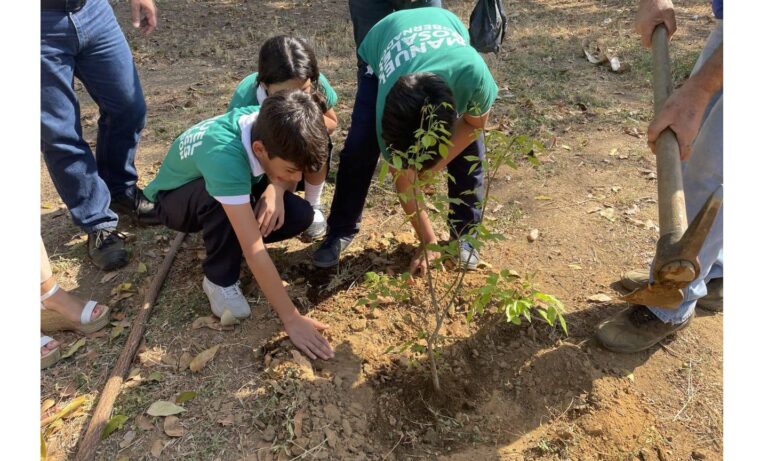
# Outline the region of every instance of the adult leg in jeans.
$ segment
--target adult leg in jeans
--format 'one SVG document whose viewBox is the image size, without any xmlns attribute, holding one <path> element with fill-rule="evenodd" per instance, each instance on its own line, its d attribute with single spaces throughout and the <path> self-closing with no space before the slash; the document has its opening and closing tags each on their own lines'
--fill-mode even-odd
<svg viewBox="0 0 768 461">
<path fill-rule="evenodd" d="M 331 267 L 338 263 L 339 256 L 358 231 L 366 198 L 379 156 L 375 122 L 375 107 L 379 80 L 372 73 L 367 71 L 368 66 L 358 58 L 357 89 L 350 128 L 343 148 L 339 156 L 339 164 L 333 199 L 329 216 L 327 221 L 329 226 L 327 235 L 314 255 L 313 260 L 318 267 Z M 441 1 L 417 0 L 413 1 L 395 0 L 381 0 L 375 1 L 349 0 L 349 6 L 356 46 L 358 47 L 371 27 L 388 14 L 398 9 L 428 6 L 441 6 Z"/>
<path fill-rule="evenodd" d="M 74 223 L 88 233 L 101 229 L 116 228 L 118 221 L 117 215 L 109 209 L 110 195 L 106 184 L 99 176 L 96 161 L 90 148 L 82 137 L 79 104 L 73 88 L 77 57 L 80 47 L 78 33 L 68 15 L 62 12 L 41 11 L 41 149 L 53 182 L 59 194 L 71 213 Z"/>
<path fill-rule="evenodd" d="M 84 15 L 73 14 L 73 21 L 79 29 L 87 31 L 89 36 L 77 57 L 75 73 L 99 107 L 98 133 L 96 147 L 96 158 L 99 174 L 106 184 L 112 197 L 120 196 L 136 185 L 137 174 L 134 162 L 141 132 L 145 124 L 146 106 L 142 89 L 129 46 L 108 2 L 95 2 L 93 10 L 84 8 Z"/>
<path fill-rule="evenodd" d="M 458 156 L 451 161 L 447 167 L 448 173 L 455 181 L 448 180 L 448 194 L 450 198 L 457 198 L 463 202 L 461 204 L 451 203 L 448 223 L 452 238 L 457 238 L 470 232 L 473 226 L 480 223 L 481 217 L 481 207 L 484 196 L 484 177 L 482 163 L 470 172 L 472 166 L 479 162 L 474 160 L 467 160 L 467 156 L 478 156 L 480 163 L 485 158 L 485 152 L 484 135 L 481 134 L 480 138 L 474 141 Z"/>
<path fill-rule="evenodd" d="M 123 196 L 134 191 L 136 180 L 134 158 L 140 132 L 144 125 L 146 106 L 128 45 L 107 1 L 93 0 L 76 13 L 41 11 L 41 133 L 43 154 L 56 189 L 68 207 L 76 224 L 89 234 L 89 255 L 95 264 L 103 270 L 111 270 L 127 264 L 128 257 L 119 234 L 114 232 L 118 222 L 117 215 L 109 209 L 113 195 Z M 72 86 L 74 76 L 81 80 L 89 93 L 99 106 L 100 113 L 96 159 L 82 136 L 79 105 Z M 131 193 L 128 203 L 132 209 L 135 202 Z"/>
<path fill-rule="evenodd" d="M 358 72 L 358 89 L 355 100 L 349 132 L 339 156 L 339 164 L 334 195 L 328 220 L 329 230 L 329 237 L 338 236 L 351 237 L 357 233 L 369 187 L 379 158 L 379 149 L 376 136 L 375 117 L 375 108 L 378 84 L 377 78 L 372 74 L 366 74 L 365 67 L 359 67 Z"/>
</svg>

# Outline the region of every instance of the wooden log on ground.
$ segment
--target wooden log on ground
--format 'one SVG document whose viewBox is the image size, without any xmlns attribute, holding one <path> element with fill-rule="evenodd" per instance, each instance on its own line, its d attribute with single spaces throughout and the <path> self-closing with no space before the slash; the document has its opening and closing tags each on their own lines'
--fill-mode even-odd
<svg viewBox="0 0 768 461">
<path fill-rule="evenodd" d="M 132 324 L 130 333 L 114 367 L 100 395 L 86 432 L 80 440 L 79 447 L 74 459 L 81 461 L 89 461 L 95 458 L 95 453 L 101 438 L 102 430 L 110 418 L 114 403 L 120 391 L 125 376 L 128 371 L 143 336 L 148 319 L 155 301 L 166 278 L 178 250 L 187 234 L 178 232 L 165 258 L 149 289 L 146 294 L 144 301 Z"/>
</svg>

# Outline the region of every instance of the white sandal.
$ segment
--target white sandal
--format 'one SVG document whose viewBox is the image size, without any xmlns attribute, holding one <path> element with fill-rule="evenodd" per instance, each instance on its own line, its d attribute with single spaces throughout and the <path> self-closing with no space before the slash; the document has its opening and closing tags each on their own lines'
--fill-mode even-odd
<svg viewBox="0 0 768 461">
<path fill-rule="evenodd" d="M 41 370 L 52 366 L 58 362 L 61 358 L 61 353 L 60 346 L 58 346 L 46 354 L 41 356 Z M 52 337 L 46 336 L 41 336 L 41 342 L 40 347 L 42 348 L 49 344 L 50 342 L 54 341 Z"/>
<path fill-rule="evenodd" d="M 110 308 L 105 305 L 102 313 L 96 319 L 91 319 L 91 315 L 98 304 L 95 300 L 89 300 L 82 309 L 79 323 L 73 323 L 57 312 L 48 309 L 44 306 L 43 302 L 55 294 L 60 288 L 56 282 L 53 287 L 48 292 L 41 296 L 41 330 L 46 333 L 61 331 L 66 330 L 76 331 L 82 334 L 89 334 L 97 331 L 105 327 L 109 321 Z"/>
</svg>

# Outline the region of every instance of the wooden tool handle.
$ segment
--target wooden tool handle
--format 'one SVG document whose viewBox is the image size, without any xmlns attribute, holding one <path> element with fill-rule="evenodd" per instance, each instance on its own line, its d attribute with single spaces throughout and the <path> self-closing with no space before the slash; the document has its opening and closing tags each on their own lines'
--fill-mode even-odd
<svg viewBox="0 0 768 461">
<path fill-rule="evenodd" d="M 659 223 L 661 240 L 671 244 L 680 240 L 687 227 L 687 220 L 678 141 L 672 129 L 667 128 L 660 135 L 656 142 L 657 177 L 658 195 Z M 659 24 L 652 34 L 652 53 L 654 104 L 655 114 L 658 115 L 672 91 L 672 86 L 668 42 L 668 33 L 665 25 Z"/>
</svg>

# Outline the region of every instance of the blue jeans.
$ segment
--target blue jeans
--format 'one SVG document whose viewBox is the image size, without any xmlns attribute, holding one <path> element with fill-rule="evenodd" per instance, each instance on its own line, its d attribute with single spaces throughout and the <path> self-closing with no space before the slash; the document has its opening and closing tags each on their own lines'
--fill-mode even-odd
<svg viewBox="0 0 768 461">
<path fill-rule="evenodd" d="M 422 7 L 442 7 L 442 0 L 349 0 L 348 4 L 353 27 L 353 31 L 356 47 L 357 49 L 372 26 L 389 14 L 395 11 L 406 9 Z M 363 63 L 358 56 L 358 67 Z"/>
<path fill-rule="evenodd" d="M 145 123 L 146 107 L 142 90 L 130 49 L 107 0 L 91 0 L 78 12 L 41 11 L 41 149 L 55 187 L 70 211 L 74 222 L 86 232 L 117 226 L 118 216 L 109 209 L 111 197 L 122 194 L 136 185 L 137 175 L 134 160 L 141 131 Z M 74 76 L 80 80 L 99 108 L 98 130 L 95 156 L 82 136 L 79 102 L 73 88 Z"/>
<path fill-rule="evenodd" d="M 375 110 L 378 86 L 378 79 L 373 74 L 366 74 L 365 67 L 358 67 L 358 87 L 349 130 L 344 146 L 339 156 L 339 164 L 334 195 L 328 220 L 329 234 L 339 236 L 354 236 L 358 231 L 366 198 L 376 167 L 380 153 L 377 138 L 375 120 Z M 480 138 L 469 145 L 463 152 L 448 164 L 447 171 L 455 180 L 448 183 L 448 197 L 461 199 L 462 204 L 450 203 L 449 226 L 454 237 L 468 233 L 472 225 L 480 222 L 481 209 L 476 205 L 482 202 L 484 191 L 483 167 L 479 167 L 470 172 L 472 162 L 466 160 L 466 156 L 477 156 L 482 159 L 485 153 L 484 138 Z"/>
<path fill-rule="evenodd" d="M 376 130 L 375 110 L 378 87 L 378 80 L 375 75 L 366 72 L 367 65 L 358 58 L 357 91 L 349 131 L 339 158 L 339 164 L 334 195 L 328 220 L 328 235 L 353 236 L 358 232 L 366 197 L 378 162 L 379 152 Z M 469 174 L 470 164 L 466 159 L 467 155 L 485 156 L 484 139 L 480 138 L 471 144 L 447 166 L 449 174 L 455 178 L 455 183 L 449 181 L 449 196 L 462 199 L 463 204 L 451 204 L 449 222 L 454 237 L 468 233 L 470 225 L 480 222 L 480 209 L 475 205 L 483 200 L 483 170 L 479 167 Z M 355 38 L 358 46 L 372 26 L 391 12 L 402 9 L 427 6 L 442 7 L 441 0 L 380 0 L 376 1 L 348 0 Z M 462 194 L 470 190 L 473 194 Z"/>
<path fill-rule="evenodd" d="M 698 135 L 694 142 L 690 158 L 682 164 L 683 182 L 687 216 L 689 220 L 693 219 L 713 191 L 723 183 L 723 97 L 722 91 L 712 98 L 703 119 L 702 125 Z M 651 310 L 658 318 L 667 323 L 680 324 L 694 314 L 697 300 L 707 294 L 706 283 L 713 279 L 723 277 L 723 209 L 721 209 L 699 253 L 700 275 L 684 291 L 684 302 L 676 309 L 672 310 L 649 306 Z M 706 44 L 692 73 L 697 71 L 722 42 L 723 38 L 722 20 L 717 25 L 710 35 Z"/>
</svg>

